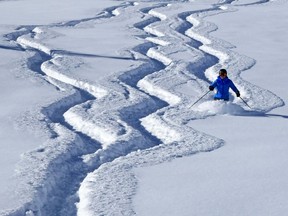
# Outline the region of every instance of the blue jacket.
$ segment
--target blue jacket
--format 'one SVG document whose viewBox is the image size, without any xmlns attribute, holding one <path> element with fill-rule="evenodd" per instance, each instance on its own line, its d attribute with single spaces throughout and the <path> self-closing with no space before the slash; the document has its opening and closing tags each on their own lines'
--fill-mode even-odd
<svg viewBox="0 0 288 216">
<path fill-rule="evenodd" d="M 218 78 L 209 86 L 212 86 L 217 89 L 217 93 L 214 95 L 214 99 L 220 99 L 229 100 L 229 88 L 230 88 L 237 94 L 239 91 L 231 80 L 227 77 L 226 77 L 223 79 L 219 78 L 221 77 L 219 75 Z"/>
</svg>

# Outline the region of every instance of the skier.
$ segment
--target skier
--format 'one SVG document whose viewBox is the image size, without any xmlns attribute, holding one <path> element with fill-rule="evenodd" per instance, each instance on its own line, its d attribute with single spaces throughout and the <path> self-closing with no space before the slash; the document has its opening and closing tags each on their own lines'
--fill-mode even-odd
<svg viewBox="0 0 288 216">
<path fill-rule="evenodd" d="M 226 69 L 222 69 L 219 71 L 219 75 L 217 79 L 209 86 L 209 90 L 212 91 L 215 89 L 213 88 L 217 88 L 217 92 L 214 96 L 214 100 L 222 100 L 229 101 L 229 88 L 230 88 L 235 92 L 237 97 L 240 97 L 240 93 L 239 91 L 231 80 L 227 77 L 227 73 Z"/>
</svg>

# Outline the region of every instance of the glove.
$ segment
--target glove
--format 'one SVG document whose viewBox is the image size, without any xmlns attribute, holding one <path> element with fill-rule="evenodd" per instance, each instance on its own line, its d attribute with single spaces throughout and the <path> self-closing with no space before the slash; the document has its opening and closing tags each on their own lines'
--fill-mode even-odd
<svg viewBox="0 0 288 216">
<path fill-rule="evenodd" d="M 240 92 L 238 92 L 240 91 L 236 92 L 236 96 L 239 97 L 240 97 Z"/>
<path fill-rule="evenodd" d="M 209 90 L 212 91 L 214 90 L 214 87 L 213 86 L 209 86 Z"/>
</svg>

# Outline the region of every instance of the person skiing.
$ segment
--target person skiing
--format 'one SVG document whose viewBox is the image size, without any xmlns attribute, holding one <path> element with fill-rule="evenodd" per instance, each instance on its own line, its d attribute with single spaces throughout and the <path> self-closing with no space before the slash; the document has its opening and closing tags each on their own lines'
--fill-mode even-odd
<svg viewBox="0 0 288 216">
<path fill-rule="evenodd" d="M 229 101 L 229 88 L 230 88 L 235 92 L 237 97 L 240 97 L 240 93 L 239 91 L 231 80 L 228 78 L 226 69 L 220 69 L 218 78 L 209 86 L 209 90 L 212 91 L 213 91 L 215 87 L 217 90 L 216 94 L 214 96 L 214 100 L 222 100 Z"/>
</svg>

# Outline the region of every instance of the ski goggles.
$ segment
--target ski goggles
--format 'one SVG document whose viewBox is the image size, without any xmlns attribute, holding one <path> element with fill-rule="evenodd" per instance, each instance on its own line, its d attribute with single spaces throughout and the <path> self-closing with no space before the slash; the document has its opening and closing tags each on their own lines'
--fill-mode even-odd
<svg viewBox="0 0 288 216">
<path fill-rule="evenodd" d="M 219 72 L 219 76 L 222 77 L 226 77 L 227 75 L 227 73 L 221 72 Z"/>
</svg>

